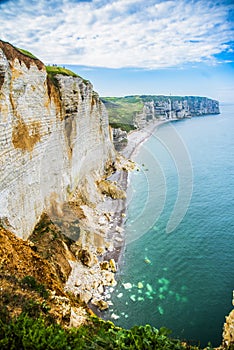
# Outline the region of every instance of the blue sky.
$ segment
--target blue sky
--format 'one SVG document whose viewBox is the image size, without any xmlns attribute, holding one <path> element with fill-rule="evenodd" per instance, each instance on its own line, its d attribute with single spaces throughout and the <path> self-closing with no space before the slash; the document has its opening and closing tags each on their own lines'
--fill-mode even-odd
<svg viewBox="0 0 234 350">
<path fill-rule="evenodd" d="M 234 102 L 234 0 L 228 0 L 116 0 L 69 0 L 0 0 L 0 38 L 11 43 L 16 46 L 29 50 L 47 64 L 57 63 L 72 69 L 92 82 L 96 91 L 103 96 L 120 96 L 134 94 L 154 94 L 195 95 L 207 96 L 225 102 Z"/>
</svg>

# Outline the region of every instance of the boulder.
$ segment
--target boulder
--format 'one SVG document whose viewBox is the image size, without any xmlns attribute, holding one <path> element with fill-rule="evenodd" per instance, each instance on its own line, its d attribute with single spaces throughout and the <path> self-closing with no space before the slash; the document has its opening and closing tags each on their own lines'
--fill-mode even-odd
<svg viewBox="0 0 234 350">
<path fill-rule="evenodd" d="M 109 262 L 107 261 L 102 261 L 104 262 L 100 262 L 100 266 L 101 270 L 108 270 L 109 268 Z"/>
<path fill-rule="evenodd" d="M 84 308 L 80 307 L 81 308 L 72 307 L 71 309 L 70 322 L 69 327 L 78 327 L 85 323 L 87 320 L 87 314 Z"/>
<path fill-rule="evenodd" d="M 105 286 L 115 286 L 116 284 L 115 278 L 114 277 L 114 273 L 113 273 L 109 271 L 103 271 L 103 279 L 102 284 Z"/>
<path fill-rule="evenodd" d="M 92 296 L 92 293 L 89 291 L 85 290 L 81 292 L 79 296 L 82 301 L 87 304 L 89 304 L 87 303 L 91 300 Z"/>
<path fill-rule="evenodd" d="M 80 249 L 78 253 L 78 258 L 82 263 L 84 265 L 89 267 L 93 266 L 93 254 L 87 249 Z"/>
<path fill-rule="evenodd" d="M 108 309 L 109 306 L 107 302 L 101 299 L 97 300 L 99 299 L 92 299 L 91 303 L 99 308 L 100 312 L 101 311 Z"/>
<path fill-rule="evenodd" d="M 117 271 L 116 264 L 114 259 L 110 259 L 109 264 L 110 270 L 114 273 Z"/>
</svg>

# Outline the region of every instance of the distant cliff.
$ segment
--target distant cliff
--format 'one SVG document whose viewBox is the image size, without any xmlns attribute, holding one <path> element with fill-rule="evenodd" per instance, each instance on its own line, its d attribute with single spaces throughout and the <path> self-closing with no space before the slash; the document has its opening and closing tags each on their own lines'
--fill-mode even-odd
<svg viewBox="0 0 234 350">
<path fill-rule="evenodd" d="M 0 41 L 0 185 L 0 219 L 6 222 L 19 237 L 27 238 L 32 231 L 43 211 L 59 211 L 61 202 L 67 201 L 76 188 L 82 188 L 82 191 L 91 194 L 95 181 L 103 175 L 107 166 L 113 162 L 115 154 L 109 132 L 109 127 L 107 111 L 97 94 L 93 90 L 91 83 L 67 70 L 63 70 L 49 69 L 49 75 L 43 63 L 28 53 L 17 49 L 8 43 Z"/>
<path fill-rule="evenodd" d="M 104 97 L 102 100 L 108 109 L 111 125 L 116 128 L 120 127 L 124 130 L 128 131 L 131 129 L 144 127 L 149 121 L 156 119 L 180 119 L 189 117 L 206 115 L 211 114 L 218 114 L 220 113 L 218 101 L 210 99 L 206 97 L 190 96 L 181 97 L 181 96 L 146 95 L 145 95 L 139 96 L 129 96 L 117 98 L 115 97 Z"/>
</svg>

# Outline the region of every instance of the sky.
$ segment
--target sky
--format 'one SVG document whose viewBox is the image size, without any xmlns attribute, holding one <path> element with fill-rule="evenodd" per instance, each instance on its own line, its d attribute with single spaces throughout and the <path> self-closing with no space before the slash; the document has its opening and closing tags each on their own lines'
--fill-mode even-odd
<svg viewBox="0 0 234 350">
<path fill-rule="evenodd" d="M 119 96 L 139 94 L 192 95 L 207 96 L 223 102 L 234 102 L 234 0 L 101 0 L 0 0 L 0 39 L 7 41 L 18 47 L 28 50 L 38 57 L 46 64 L 58 64 L 71 69 L 83 77 L 91 81 L 96 91 L 102 96 Z"/>
</svg>

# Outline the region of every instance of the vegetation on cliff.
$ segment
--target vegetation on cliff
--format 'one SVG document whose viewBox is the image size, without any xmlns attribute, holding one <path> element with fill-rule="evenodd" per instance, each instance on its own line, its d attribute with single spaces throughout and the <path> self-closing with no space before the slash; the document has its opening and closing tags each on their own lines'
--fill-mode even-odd
<svg viewBox="0 0 234 350">
<path fill-rule="evenodd" d="M 219 114 L 219 102 L 208 98 L 197 96 L 175 96 L 153 95 L 132 95 L 134 96 L 116 97 L 102 97 L 102 100 L 108 111 L 110 125 L 115 128 L 120 128 L 123 130 L 128 132 L 138 126 L 137 119 L 150 120 L 157 118 L 172 118 L 170 117 L 179 118 L 183 118 L 187 116 L 203 115 L 208 114 Z"/>
<path fill-rule="evenodd" d="M 54 83 L 55 81 L 55 76 L 58 74 L 64 75 L 66 76 L 77 77 L 81 79 L 86 84 L 90 83 L 89 82 L 88 80 L 84 79 L 80 76 L 72 71 L 64 67 L 62 67 L 55 65 L 51 65 L 53 66 L 46 66 L 46 70 L 48 75 Z"/>
<path fill-rule="evenodd" d="M 113 323 L 103 321 L 97 318 L 90 318 L 89 323 L 78 328 L 65 329 L 55 323 L 49 322 L 41 317 L 37 318 L 30 317 L 26 314 L 23 314 L 15 320 L 8 322 L 6 317 L 0 321 L 0 329 L 1 333 L 0 344 L 2 350 L 13 349 L 11 350 L 26 349 L 39 349 L 44 350 L 49 349 L 60 350 L 77 349 L 75 350 L 96 349 L 117 349 L 121 350 L 126 349 L 142 349 L 146 350 L 159 349 L 172 350 L 199 349 L 198 347 L 182 344 L 179 340 L 175 340 L 168 338 L 168 330 L 164 328 L 158 330 L 148 325 L 144 326 L 136 326 L 129 330 L 117 327 Z"/>
<path fill-rule="evenodd" d="M 103 97 L 102 100 L 108 110 L 109 118 L 110 125 L 115 128 L 120 128 L 128 132 L 131 130 L 135 129 L 134 123 L 134 119 L 136 115 L 142 111 L 143 107 L 143 103 L 139 96 L 134 96 L 130 97 Z"/>
<path fill-rule="evenodd" d="M 20 48 L 16 48 L 16 49 L 26 56 L 27 56 L 33 59 L 39 59 L 37 57 L 30 52 L 26 50 Z"/>
</svg>

